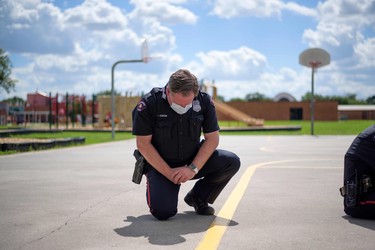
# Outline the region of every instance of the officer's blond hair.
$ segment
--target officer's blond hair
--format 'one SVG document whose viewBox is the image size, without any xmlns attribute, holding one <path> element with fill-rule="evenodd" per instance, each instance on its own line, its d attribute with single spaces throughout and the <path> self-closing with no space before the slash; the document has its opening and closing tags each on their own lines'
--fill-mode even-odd
<svg viewBox="0 0 375 250">
<path fill-rule="evenodd" d="M 198 83 L 196 76 L 189 71 L 185 69 L 179 69 L 174 73 L 170 76 L 169 80 L 168 85 L 172 93 L 181 93 L 185 96 L 187 96 L 192 90 L 195 96 L 199 93 L 198 92 L 199 88 Z"/>
</svg>

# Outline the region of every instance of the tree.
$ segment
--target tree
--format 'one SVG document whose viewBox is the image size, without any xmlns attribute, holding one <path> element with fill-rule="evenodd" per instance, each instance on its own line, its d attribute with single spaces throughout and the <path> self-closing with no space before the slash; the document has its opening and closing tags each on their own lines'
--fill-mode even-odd
<svg viewBox="0 0 375 250">
<path fill-rule="evenodd" d="M 231 102 L 244 102 L 246 101 L 242 98 L 236 97 L 232 98 L 228 101 Z"/>
<path fill-rule="evenodd" d="M 0 48 L 0 91 L 3 89 L 8 93 L 15 88 L 15 84 L 17 81 L 11 78 L 11 69 L 12 65 L 10 60 L 8 56 L 4 50 Z"/>
<path fill-rule="evenodd" d="M 111 96 L 111 92 L 112 94 L 111 90 L 103 90 L 105 91 L 101 91 L 96 94 L 96 96 Z M 116 96 L 120 96 L 121 94 L 121 93 L 114 89 L 114 95 Z"/>
<path fill-rule="evenodd" d="M 14 96 L 14 97 L 3 100 L 4 101 L 7 103 L 11 104 L 12 106 L 23 105 L 24 105 L 26 101 L 20 97 Z"/>
<path fill-rule="evenodd" d="M 265 95 L 258 92 L 254 92 L 256 93 L 250 93 L 245 96 L 245 100 L 248 101 L 270 101 L 271 99 L 265 96 Z"/>
<path fill-rule="evenodd" d="M 323 96 L 318 94 L 314 94 L 314 100 L 326 101 L 330 100 L 330 97 L 328 96 Z M 302 101 L 310 101 L 311 99 L 311 92 L 306 92 L 308 93 L 304 93 L 306 94 L 301 97 Z"/>
<path fill-rule="evenodd" d="M 223 96 L 219 95 L 218 94 L 217 99 L 223 102 L 225 102 L 225 98 Z"/>
<path fill-rule="evenodd" d="M 367 103 L 370 104 L 375 104 L 375 95 L 368 97 L 366 100 Z"/>
<path fill-rule="evenodd" d="M 344 96 L 325 96 L 317 94 L 314 94 L 314 98 L 315 100 L 324 101 L 337 101 L 341 106 L 341 104 L 345 105 L 350 104 L 348 105 L 359 104 L 366 104 L 366 102 L 362 100 L 358 100 L 356 96 L 356 94 L 348 94 Z M 310 101 L 311 99 L 311 92 L 307 92 L 303 97 L 302 95 L 302 101 Z"/>
</svg>

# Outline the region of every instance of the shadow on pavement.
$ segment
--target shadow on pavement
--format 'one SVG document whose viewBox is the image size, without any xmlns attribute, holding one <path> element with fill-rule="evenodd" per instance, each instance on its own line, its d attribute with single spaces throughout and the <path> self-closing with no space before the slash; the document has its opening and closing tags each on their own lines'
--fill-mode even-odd
<svg viewBox="0 0 375 250">
<path fill-rule="evenodd" d="M 357 225 L 375 231 L 375 220 L 365 219 L 356 218 L 346 215 L 342 216 L 342 218 L 343 218 L 349 222 L 349 223 Z"/>
<path fill-rule="evenodd" d="M 124 237 L 143 237 L 148 238 L 150 244 L 157 245 L 173 245 L 185 242 L 187 240 L 182 236 L 184 235 L 206 231 L 214 220 L 219 221 L 221 225 L 235 226 L 239 224 L 233 220 L 229 221 L 226 219 L 213 216 L 198 216 L 195 212 L 189 211 L 190 212 L 180 213 L 168 220 L 164 221 L 160 221 L 156 219 L 151 215 L 142 215 L 138 217 L 128 216 L 125 222 L 130 224 L 121 228 L 113 229 L 116 233 Z"/>
</svg>

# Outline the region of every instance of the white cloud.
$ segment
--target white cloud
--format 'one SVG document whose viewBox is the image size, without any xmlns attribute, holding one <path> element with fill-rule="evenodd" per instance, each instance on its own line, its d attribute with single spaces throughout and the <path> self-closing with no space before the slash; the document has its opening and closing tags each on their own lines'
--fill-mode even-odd
<svg viewBox="0 0 375 250">
<path fill-rule="evenodd" d="M 356 44 L 354 47 L 354 51 L 360 62 L 361 67 L 375 67 L 375 38 L 369 38 L 360 43 Z"/>
<path fill-rule="evenodd" d="M 282 68 L 277 71 L 272 71 L 268 66 L 267 58 L 258 52 L 246 47 L 242 47 L 229 51 L 210 51 L 205 53 L 201 52 L 196 55 L 197 59 L 187 64 L 187 67 L 200 79 L 206 79 L 206 81 L 214 81 L 218 89 L 218 95 L 224 96 L 228 101 L 232 98 L 244 98 L 246 94 L 258 92 L 272 98 L 281 92 L 288 92 L 298 100 L 306 93 L 311 91 L 311 69 L 302 66 L 298 72 L 290 68 Z M 349 74 L 341 71 L 341 67 L 334 60 L 329 66 L 319 69 L 315 76 L 315 93 L 323 95 L 344 95 L 352 93 L 356 93 L 358 98 L 366 99 L 370 93 L 374 93 L 375 86 L 367 84 L 369 76 L 365 74 L 363 75 L 357 75 Z"/>
<path fill-rule="evenodd" d="M 226 100 L 233 98 L 244 98 L 246 94 L 258 92 L 273 97 L 279 93 L 287 91 L 298 99 L 307 92 L 310 91 L 310 79 L 311 73 L 302 68 L 301 73 L 289 68 L 283 68 L 276 72 L 271 72 L 266 57 L 262 54 L 247 47 L 241 47 L 230 51 L 210 51 L 206 53 L 201 52 L 196 55 L 197 59 L 187 64 L 187 67 L 200 79 L 206 79 L 206 81 L 214 81 L 218 89 L 218 95 L 225 96 Z"/>
<path fill-rule="evenodd" d="M 304 16 L 310 16 L 314 17 L 317 14 L 315 9 L 307 8 L 309 7 L 302 6 L 294 2 L 288 2 L 282 5 L 283 9 L 291 11 L 295 13 L 297 13 Z"/>
<path fill-rule="evenodd" d="M 266 57 L 260 53 L 251 49 L 247 47 L 241 47 L 235 50 L 225 51 L 210 51 L 205 53 L 203 52 L 197 53 L 196 56 L 198 60 L 192 62 L 188 64 L 188 68 L 191 68 L 199 76 L 212 78 L 212 76 L 222 78 L 230 78 L 234 79 L 243 78 L 249 78 L 257 75 L 265 69 L 267 62 Z"/>
<path fill-rule="evenodd" d="M 310 90 L 309 78 L 310 74 L 303 72 L 298 73 L 289 68 L 283 68 L 276 72 L 272 73 L 266 72 L 262 72 L 256 77 L 250 78 L 246 80 L 235 80 L 215 79 L 215 83 L 217 87 L 218 95 L 225 96 L 227 101 L 233 98 L 244 98 L 248 94 L 258 92 L 264 94 L 268 97 L 272 98 L 282 92 L 287 92 L 294 96 L 296 99 L 300 99 L 300 97 Z"/>
<path fill-rule="evenodd" d="M 303 40 L 311 47 L 321 47 L 326 49 L 331 55 L 331 64 L 328 68 L 330 74 L 323 77 L 324 86 L 317 87 L 317 91 L 321 91 L 320 94 L 331 95 L 344 95 L 352 93 L 363 99 L 375 92 L 374 80 L 375 74 L 372 68 L 375 66 L 375 38 L 368 35 L 372 33 L 375 26 L 375 2 L 371 0 L 329 0 L 318 4 L 317 9 L 318 17 L 318 23 L 315 29 L 311 28 L 306 30 L 303 35 Z"/>
<path fill-rule="evenodd" d="M 282 6 L 282 2 L 278 0 L 270 0 L 266 1 L 260 0 L 230 0 L 232 1 L 224 0 L 214 0 L 213 2 L 214 6 L 212 12 L 214 14 L 220 17 L 227 18 L 227 19 L 239 16 L 250 16 L 261 17 L 280 16 Z"/>
<path fill-rule="evenodd" d="M 213 0 L 213 7 L 212 14 L 216 15 L 223 18 L 229 19 L 235 17 L 245 16 L 264 17 L 274 17 L 272 16 L 280 17 L 283 10 L 288 10 L 297 13 L 301 15 L 311 16 L 315 16 L 316 12 L 312 9 L 305 7 L 293 2 L 284 3 L 283 1 L 279 0 L 266 0 L 268 1 L 260 0 Z"/>
<path fill-rule="evenodd" d="M 41 70 L 41 74 L 44 71 L 48 72 L 59 71 L 62 73 L 65 72 L 69 74 L 74 73 L 85 73 L 81 71 L 85 71 L 86 67 L 94 64 L 99 61 L 106 57 L 101 52 L 93 50 L 86 51 L 81 48 L 79 44 L 77 44 L 74 52 L 68 55 L 58 55 L 54 54 L 38 55 L 33 56 L 33 61 L 32 65 L 34 66 L 34 70 Z"/>
<path fill-rule="evenodd" d="M 70 26 L 81 29 L 83 28 L 88 30 L 91 32 L 100 31 L 107 32 L 113 30 L 120 30 L 126 28 L 127 24 L 127 20 L 125 15 L 123 14 L 119 8 L 113 6 L 104 0 L 85 0 L 83 4 L 73 8 L 67 9 L 64 13 L 63 21 L 64 25 Z"/>
<path fill-rule="evenodd" d="M 347 43 L 352 44 L 357 42 L 363 37 L 361 33 L 367 27 L 375 26 L 375 2 L 371 0 L 329 0 L 322 3 L 319 3 L 317 9 L 319 22 L 315 30 L 313 29 L 307 29 L 303 35 L 303 39 L 312 47 L 328 45 L 334 47 L 338 47 Z"/>
<path fill-rule="evenodd" d="M 357 74 L 349 75 L 351 74 L 344 74 L 340 72 L 327 69 L 323 74 L 320 73 L 316 74 L 317 78 L 315 86 L 316 86 L 316 93 L 323 95 L 331 95 L 344 96 L 350 94 L 354 94 L 360 99 L 365 99 L 375 93 L 375 86 L 372 84 L 368 85 L 366 80 L 369 76 Z"/>
<path fill-rule="evenodd" d="M 86 0 L 81 4 L 63 11 L 51 4 L 40 0 L 22 0 L 18 1 L 7 1 L 6 5 L 0 7 L 0 16 L 4 17 L 0 25 L 2 31 L 0 35 L 0 42 L 9 53 L 17 54 L 21 52 L 23 57 L 27 58 L 30 63 L 13 69 L 14 77 L 19 80 L 16 87 L 17 93 L 26 96 L 24 92 L 35 89 L 60 92 L 65 90 L 89 93 L 110 89 L 110 67 L 118 60 L 141 59 L 141 45 L 146 37 L 151 48 L 151 56 L 163 56 L 161 60 L 153 62 L 153 67 L 148 67 L 149 72 L 164 72 L 163 65 L 172 65 L 182 61 L 181 56 L 171 53 L 175 48 L 175 38 L 171 29 L 163 25 L 154 18 L 144 18 L 137 16 L 137 13 L 127 13 L 103 0 Z M 125 72 L 121 66 L 116 71 L 120 76 L 126 74 L 134 75 L 138 77 L 126 78 L 139 84 L 141 74 L 133 69 Z M 9 95 L 5 93 L 1 93 L 5 97 Z M 182 11 L 180 15 L 187 14 Z M 171 12 L 177 10 L 172 8 Z"/>
<path fill-rule="evenodd" d="M 39 0 L 20 0 L 18 1 L 3 1 L 0 11 L 0 16 L 2 20 L 0 23 L 0 43 L 10 51 L 19 52 L 50 53 L 52 52 L 67 53 L 73 50 L 73 46 L 72 40 L 67 36 L 62 36 L 60 35 L 63 31 L 61 24 L 62 13 L 58 8 L 49 3 L 45 3 Z"/>
<path fill-rule="evenodd" d="M 131 3 L 135 5 L 135 9 L 132 12 L 131 16 L 134 15 L 138 18 L 154 19 L 160 22 L 172 24 L 182 23 L 191 24 L 196 24 L 198 17 L 192 12 L 182 7 L 174 5 L 176 4 L 180 4 L 185 1 L 164 1 L 142 0 L 132 0 Z"/>
<path fill-rule="evenodd" d="M 224 95 L 227 100 L 234 97 L 243 97 L 249 93 L 260 92 L 272 98 L 280 92 L 288 92 L 298 99 L 310 90 L 311 72 L 303 67 L 299 70 L 289 68 L 273 69 L 265 55 L 260 52 L 245 46 L 229 50 L 220 50 L 202 51 L 195 54 L 194 60 L 188 62 L 178 50 L 174 28 L 176 24 L 196 25 L 199 17 L 187 8 L 188 2 L 184 0 L 133 0 L 129 3 L 135 7 L 128 12 L 115 6 L 104 0 L 86 0 L 74 7 L 61 10 L 52 4 L 42 0 L 5 1 L 0 8 L 0 43 L 10 53 L 27 59 L 25 63 L 13 69 L 14 77 L 19 80 L 16 86 L 18 95 L 25 97 L 27 92 L 36 90 L 56 92 L 84 93 L 89 95 L 110 88 L 110 68 L 116 60 L 140 59 L 140 48 L 144 38 L 148 39 L 151 56 L 159 58 L 139 68 L 133 65 L 122 65 L 116 68 L 116 89 L 123 93 L 130 90 L 134 94 L 140 91 L 148 91 L 154 86 L 163 86 L 172 72 L 181 67 L 187 67 L 200 78 L 215 80 L 220 95 Z M 302 6 L 294 2 L 250 0 L 214 1 L 213 14 L 228 19 L 238 16 L 281 17 L 283 11 L 288 11 L 302 15 L 317 18 L 317 26 L 306 30 L 302 39 L 311 46 L 319 46 L 328 47 L 327 51 L 331 52 L 332 64 L 316 73 L 316 93 L 326 95 L 356 93 L 365 98 L 368 93 L 375 93 L 375 89 L 369 83 L 374 76 L 375 38 L 366 36 L 365 30 L 373 32 L 375 3 L 370 1 L 350 1 L 328 0 L 318 5 L 316 10 Z"/>
<path fill-rule="evenodd" d="M 20 53 L 51 54 L 65 54 L 76 53 L 77 44 L 84 50 L 89 51 L 93 49 L 109 56 L 118 55 L 120 51 L 132 58 L 140 56 L 140 47 L 145 37 L 153 40 L 155 51 L 175 48 L 173 32 L 154 18 L 146 18 L 137 14 L 137 12 L 126 13 L 104 0 L 86 0 L 80 5 L 62 11 L 50 3 L 46 3 L 40 0 L 22 0 L 18 1 L 7 1 L 5 5 L 0 8 L 0 16 L 4 17 L 0 25 L 1 30 L 0 37 L 0 44 L 10 52 Z M 178 13 L 183 19 L 187 14 L 180 8 L 182 12 Z"/>
<path fill-rule="evenodd" d="M 48 83 L 55 83 L 55 77 L 50 74 L 37 74 L 35 71 L 35 65 L 30 64 L 26 66 L 21 68 L 17 68 L 13 69 L 12 73 L 13 73 L 15 79 L 19 80 L 16 85 L 17 96 L 24 98 L 28 95 L 26 94 L 38 90 L 44 91 L 50 87 L 44 86 Z M 13 96 L 13 92 L 4 96 L 8 97 Z"/>
</svg>

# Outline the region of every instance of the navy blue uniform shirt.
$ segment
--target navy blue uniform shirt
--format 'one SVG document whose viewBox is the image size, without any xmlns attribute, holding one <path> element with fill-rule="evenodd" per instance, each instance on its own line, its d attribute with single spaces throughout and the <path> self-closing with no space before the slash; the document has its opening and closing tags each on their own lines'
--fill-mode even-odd
<svg viewBox="0 0 375 250">
<path fill-rule="evenodd" d="M 350 159 L 357 160 L 359 159 L 363 161 L 367 164 L 372 167 L 373 171 L 375 171 L 375 125 L 372 125 L 360 133 L 354 140 L 348 150 L 346 154 Z"/>
<path fill-rule="evenodd" d="M 214 103 L 209 95 L 206 93 L 199 91 L 192 103 L 192 108 L 186 113 L 182 115 L 177 114 L 169 105 L 166 94 L 166 87 L 162 88 L 154 88 L 149 93 L 144 96 L 134 109 L 132 114 L 133 120 L 133 126 L 132 131 L 133 135 L 152 135 L 152 142 L 151 142 L 163 159 L 172 167 L 179 167 L 183 165 L 188 164 L 193 160 L 199 148 L 201 132 L 208 133 L 219 130 Z"/>
</svg>

